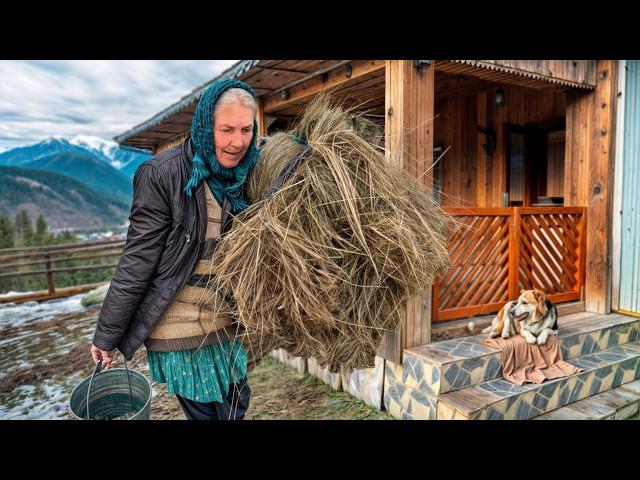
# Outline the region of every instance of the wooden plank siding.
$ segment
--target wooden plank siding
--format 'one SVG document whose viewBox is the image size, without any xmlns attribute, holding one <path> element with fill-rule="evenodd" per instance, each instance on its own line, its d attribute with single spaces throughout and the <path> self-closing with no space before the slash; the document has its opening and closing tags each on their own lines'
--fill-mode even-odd
<svg viewBox="0 0 640 480">
<path fill-rule="evenodd" d="M 596 85 L 595 72 L 595 61 L 591 60 L 451 60 L 439 60 L 436 69 L 452 73 L 470 75 L 483 80 L 512 84 L 530 88 L 551 89 L 558 86 L 591 89 Z"/>
<path fill-rule="evenodd" d="M 564 80 L 578 84 L 594 86 L 596 82 L 595 62 L 591 61 L 575 60 L 483 60 L 483 62 L 514 69 L 518 71 L 535 73 L 552 80 L 555 79 Z"/>
<path fill-rule="evenodd" d="M 494 103 L 494 89 L 468 96 L 447 98 L 441 101 L 436 95 L 435 112 L 436 117 L 434 143 L 443 145 L 443 150 L 451 147 L 441 160 L 443 206 L 501 206 L 502 192 L 506 190 L 506 143 L 504 128 L 506 123 L 521 125 L 542 123 L 564 117 L 566 106 L 565 94 L 561 92 L 528 89 L 516 86 L 504 86 L 506 104 L 502 107 L 496 107 Z M 492 156 L 487 156 L 482 146 L 486 141 L 486 136 L 476 130 L 478 126 L 492 126 L 496 133 L 496 149 Z M 562 177 L 547 180 L 556 186 Z M 550 172 L 555 175 L 559 168 L 557 167 Z"/>
<path fill-rule="evenodd" d="M 157 154 L 162 152 L 179 144 L 185 140 L 188 136 L 189 135 L 189 131 L 188 131 L 178 136 L 173 140 L 167 143 L 164 143 L 154 150 L 154 154 Z"/>
</svg>

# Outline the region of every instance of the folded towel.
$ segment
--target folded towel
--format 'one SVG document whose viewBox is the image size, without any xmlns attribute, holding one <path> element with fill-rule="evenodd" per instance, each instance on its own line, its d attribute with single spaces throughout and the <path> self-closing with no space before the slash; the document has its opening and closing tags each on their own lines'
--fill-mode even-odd
<svg viewBox="0 0 640 480">
<path fill-rule="evenodd" d="M 487 338 L 482 342 L 487 346 L 501 350 L 502 375 L 505 379 L 515 384 L 520 385 L 527 383 L 541 383 L 548 379 L 553 379 L 571 375 L 583 370 L 562 360 L 562 356 L 557 336 L 552 334 L 544 345 L 530 344 L 521 335 L 516 335 L 507 339 L 497 338 Z"/>
</svg>

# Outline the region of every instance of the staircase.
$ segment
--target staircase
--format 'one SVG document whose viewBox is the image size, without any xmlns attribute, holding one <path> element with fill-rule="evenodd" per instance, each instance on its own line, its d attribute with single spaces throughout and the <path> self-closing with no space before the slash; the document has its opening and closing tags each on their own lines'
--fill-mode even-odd
<svg viewBox="0 0 640 480">
<path fill-rule="evenodd" d="M 398 419 L 577 419 L 628 418 L 637 414 L 640 401 L 640 319 L 618 314 L 604 315 L 582 312 L 559 318 L 559 340 L 563 359 L 583 369 L 580 373 L 538 384 L 515 385 L 502 378 L 500 364 L 500 351 L 483 345 L 484 334 L 405 349 L 402 366 L 387 362 L 385 369 L 384 402 L 387 410 Z"/>
</svg>

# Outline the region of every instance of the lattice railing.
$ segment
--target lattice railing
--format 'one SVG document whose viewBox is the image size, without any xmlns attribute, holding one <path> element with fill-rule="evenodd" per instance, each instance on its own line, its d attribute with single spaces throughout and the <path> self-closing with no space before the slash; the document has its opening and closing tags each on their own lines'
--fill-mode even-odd
<svg viewBox="0 0 640 480">
<path fill-rule="evenodd" d="M 433 322 L 444 321 L 479 314 L 497 312 L 508 300 L 517 298 L 521 289 L 539 288 L 547 294 L 551 301 L 560 302 L 580 299 L 584 282 L 585 220 L 585 207 L 515 207 L 511 208 L 444 208 L 456 220 L 449 239 L 450 269 L 440 277 L 433 290 Z"/>
</svg>

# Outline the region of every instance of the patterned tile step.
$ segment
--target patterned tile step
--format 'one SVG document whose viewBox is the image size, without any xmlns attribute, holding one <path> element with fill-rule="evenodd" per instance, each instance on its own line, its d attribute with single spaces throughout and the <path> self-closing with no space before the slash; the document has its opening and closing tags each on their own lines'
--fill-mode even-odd
<svg viewBox="0 0 640 480">
<path fill-rule="evenodd" d="M 627 419 L 638 414 L 640 402 L 640 379 L 613 389 L 587 398 L 534 418 L 533 420 L 613 420 Z"/>
<path fill-rule="evenodd" d="M 548 381 L 541 384 L 527 384 L 519 386 L 502 379 L 496 379 L 442 395 L 437 400 L 437 419 L 529 419 L 557 409 L 569 404 L 634 381 L 640 377 L 640 341 L 636 341 L 573 359 L 569 362 L 585 370 L 579 374 Z"/>
<path fill-rule="evenodd" d="M 435 420 L 437 412 L 437 397 L 406 386 L 400 379 L 402 369 L 399 365 L 387 360 L 385 364 L 384 390 L 383 399 L 385 409 L 393 416 L 398 419 L 408 420 L 410 419 Z"/>
<path fill-rule="evenodd" d="M 500 351 L 482 345 L 482 341 L 486 338 L 485 334 L 433 343 L 404 350 L 402 381 L 408 386 L 430 395 L 440 395 L 501 377 L 500 358 Z M 600 351 L 640 339 L 640 319 L 618 314 L 601 315 L 586 313 L 581 313 L 568 316 L 560 319 L 560 343 L 563 356 L 565 360 Z"/>
</svg>

